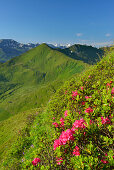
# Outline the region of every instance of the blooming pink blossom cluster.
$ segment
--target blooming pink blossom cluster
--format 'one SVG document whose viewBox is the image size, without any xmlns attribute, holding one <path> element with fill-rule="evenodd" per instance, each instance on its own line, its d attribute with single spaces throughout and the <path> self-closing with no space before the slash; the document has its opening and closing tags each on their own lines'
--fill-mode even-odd
<svg viewBox="0 0 114 170">
<path fill-rule="evenodd" d="M 66 95 L 68 91 L 65 91 L 65 93 Z"/>
<path fill-rule="evenodd" d="M 80 155 L 79 148 L 77 145 L 73 151 L 73 155 L 78 156 Z"/>
<path fill-rule="evenodd" d="M 59 165 L 63 162 L 63 158 L 61 156 L 60 158 L 56 157 L 57 166 L 58 165 Z"/>
<path fill-rule="evenodd" d="M 93 109 L 90 107 L 86 109 L 85 112 L 86 113 L 93 113 Z"/>
<path fill-rule="evenodd" d="M 81 94 L 78 94 L 77 89 L 76 91 L 72 91 L 72 100 L 75 100 L 74 96 L 75 98 L 76 96 Z"/>
<path fill-rule="evenodd" d="M 58 123 L 54 122 L 51 124 L 54 125 L 56 127 L 64 127 L 64 120 L 65 122 L 64 118 L 61 117 L 60 122 L 60 126 Z"/>
<path fill-rule="evenodd" d="M 56 150 L 56 148 L 62 145 L 62 141 L 60 139 L 56 139 L 54 142 L 54 146 L 53 144 L 54 150 Z"/>
<path fill-rule="evenodd" d="M 95 123 L 94 122 L 93 120 L 90 120 L 90 123 L 91 125 Z"/>
<path fill-rule="evenodd" d="M 41 158 L 34 158 L 34 160 L 32 162 L 33 165 L 36 166 L 37 166 L 38 162 L 42 161 L 39 159 Z"/>
<path fill-rule="evenodd" d="M 60 122 L 61 122 L 60 127 L 64 127 L 64 120 L 65 122 L 64 118 L 61 117 Z"/>
<path fill-rule="evenodd" d="M 59 124 L 55 122 L 52 123 L 52 125 L 56 126 L 54 127 L 59 127 Z"/>
<path fill-rule="evenodd" d="M 105 164 L 109 163 L 104 156 L 101 161 L 104 165 Z M 106 156 L 108 156 L 107 152 L 105 155 Z"/>
<path fill-rule="evenodd" d="M 72 130 L 68 129 L 67 130 L 62 132 L 59 138 L 59 140 L 61 140 L 63 145 L 65 145 L 67 142 L 68 141 L 72 140 L 73 142 L 74 138 Z"/>
<path fill-rule="evenodd" d="M 114 88 L 113 86 L 111 93 L 112 94 L 114 94 Z"/>
<path fill-rule="evenodd" d="M 64 113 L 64 117 L 67 117 L 68 115 L 68 111 L 67 109 Z"/>
<path fill-rule="evenodd" d="M 87 127 L 84 125 L 87 125 L 84 119 L 83 118 L 79 120 L 76 120 L 73 124 L 72 129 L 67 129 L 66 131 L 62 131 L 61 135 L 60 136 L 58 140 L 57 138 L 54 142 L 54 150 L 56 150 L 56 148 L 62 145 L 64 145 L 68 142 L 66 141 L 74 141 L 74 137 L 73 134 L 74 134 L 77 129 L 78 131 L 78 127 L 80 129 L 84 129 Z M 64 119 L 61 118 L 61 123 Z"/>
<path fill-rule="evenodd" d="M 104 124 L 111 124 L 111 122 L 107 117 L 105 118 L 101 117 L 101 121 L 102 119 L 101 123 Z"/>
<path fill-rule="evenodd" d="M 83 92 L 84 88 L 83 85 L 82 87 L 80 87 Z"/>
<path fill-rule="evenodd" d="M 108 83 L 105 85 L 110 88 L 112 86 L 110 85 L 112 84 Z"/>
<path fill-rule="evenodd" d="M 85 96 L 85 99 L 87 99 L 91 98 L 91 96 Z"/>
<path fill-rule="evenodd" d="M 84 125 L 87 125 L 84 119 L 83 118 L 79 120 L 76 120 L 73 124 L 73 126 L 71 130 L 74 132 L 77 130 L 79 129 L 77 128 L 81 129 L 85 129 L 87 127 Z"/>
<path fill-rule="evenodd" d="M 60 136 L 58 140 L 57 138 L 54 142 L 54 150 L 56 150 L 56 148 L 62 145 L 64 145 L 68 142 L 66 141 L 73 141 L 74 139 L 73 133 L 74 134 L 72 130 L 68 129 L 66 131 L 62 131 L 61 135 Z"/>
<path fill-rule="evenodd" d="M 78 95 L 77 89 L 76 91 L 72 91 L 72 97 L 74 97 Z"/>
</svg>

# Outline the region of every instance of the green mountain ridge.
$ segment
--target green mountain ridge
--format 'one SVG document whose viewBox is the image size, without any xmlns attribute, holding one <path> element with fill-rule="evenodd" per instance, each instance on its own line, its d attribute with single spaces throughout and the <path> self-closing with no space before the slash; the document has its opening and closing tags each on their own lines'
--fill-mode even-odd
<svg viewBox="0 0 114 170">
<path fill-rule="evenodd" d="M 100 58 L 103 56 L 104 52 L 103 48 L 99 48 L 99 49 L 95 47 L 85 45 L 75 44 L 73 45 L 68 48 L 62 49 L 58 49 L 59 51 L 74 59 L 83 61 L 84 62 L 90 64 L 94 64 L 98 62 L 99 60 L 100 62 Z"/>
<path fill-rule="evenodd" d="M 51 48 L 59 51 L 67 55 L 72 58 L 76 58 L 75 59 L 84 61 L 84 62 L 92 64 L 97 62 L 98 60 L 99 62 L 99 55 L 102 56 L 104 54 L 103 49 L 105 48 L 99 48 L 99 49 L 95 47 L 85 45 L 75 44 L 71 46 L 68 48 L 64 46 L 63 48 L 61 47 L 55 47 L 54 45 L 50 44 L 48 44 L 49 47 L 53 47 Z M 22 44 L 11 39 L 3 39 L 1 40 L 0 41 L 0 62 L 4 63 L 5 62 L 17 56 L 19 56 L 29 50 L 38 46 L 39 46 L 38 42 L 37 44 L 28 43 L 30 44 Z"/>
<path fill-rule="evenodd" d="M 69 78 L 73 75 L 81 72 L 89 66 L 89 65 L 71 58 L 64 54 L 47 46 L 46 44 L 42 44 L 42 45 L 30 50 L 24 54 L 20 55 L 22 56 L 15 57 L 7 62 L 2 64 L 0 68 L 0 85 L 1 89 L 0 94 L 0 108 L 5 111 L 9 113 L 10 114 L 8 115 L 17 113 L 21 111 L 27 110 L 33 108 L 38 107 L 42 104 L 43 105 L 56 90 L 64 81 L 64 80 Z M 46 97 L 43 97 L 44 90 L 46 93 Z M 30 102 L 32 98 L 33 102 Z"/>
</svg>

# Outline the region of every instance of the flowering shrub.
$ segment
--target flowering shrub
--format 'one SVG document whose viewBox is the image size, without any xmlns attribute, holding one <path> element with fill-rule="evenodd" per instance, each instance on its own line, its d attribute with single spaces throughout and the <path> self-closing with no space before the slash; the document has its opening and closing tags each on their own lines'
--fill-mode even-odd
<svg viewBox="0 0 114 170">
<path fill-rule="evenodd" d="M 57 158 L 56 156 L 56 160 L 58 166 L 59 165 L 63 162 L 62 156 L 61 158 Z"/>
<path fill-rule="evenodd" d="M 63 121 L 63 126 L 59 126 L 55 129 L 57 138 L 54 141 L 53 149 L 57 157 L 63 160 L 59 163 L 56 162 L 58 166 L 66 167 L 70 169 L 104 169 L 102 168 L 109 169 L 113 169 L 113 137 L 112 133 L 113 113 L 113 100 L 114 90 L 112 76 L 113 74 L 110 70 L 110 74 L 107 70 L 106 72 L 100 67 L 105 67 L 104 65 L 109 63 L 101 61 L 102 65 L 98 64 L 96 71 L 91 72 L 91 74 L 87 79 L 87 75 L 81 79 L 80 83 L 71 82 L 71 85 L 65 87 L 64 91 L 67 91 L 67 93 L 63 92 L 63 103 L 59 106 L 56 102 L 56 107 L 59 111 L 60 115 L 55 116 L 58 124 L 60 119 L 62 123 Z M 109 68 L 111 68 L 112 61 L 110 61 Z M 55 117 L 54 109 L 50 108 L 53 110 L 53 114 Z M 109 79 L 107 76 L 109 73 Z M 62 128 L 62 127 L 64 127 L 64 132 Z M 60 116 L 65 118 L 60 118 Z M 60 94 L 62 93 L 60 90 Z M 106 77 L 105 76 L 106 73 Z"/>
<path fill-rule="evenodd" d="M 60 161 L 61 162 L 56 161 L 58 166 L 59 165 L 63 164 L 64 166 L 68 166 L 68 163 L 70 161 L 74 167 L 79 169 L 83 164 L 83 167 L 89 166 L 91 168 L 99 168 L 103 166 L 102 164 L 106 165 L 106 167 L 111 166 L 108 164 L 112 165 L 112 161 L 113 155 L 111 156 L 112 152 L 111 147 L 112 149 L 112 142 L 111 127 L 112 121 L 112 117 L 108 113 L 112 114 L 112 110 L 105 110 L 107 108 L 102 108 L 103 110 L 97 110 L 95 103 L 99 109 L 99 107 L 101 103 L 99 100 L 98 105 L 94 100 L 98 101 L 96 100 L 100 97 L 99 96 L 94 99 L 93 102 L 91 99 L 86 105 L 84 109 L 80 104 L 80 100 L 84 99 L 83 98 L 83 93 L 80 94 L 77 102 L 77 98 L 72 98 L 73 97 L 79 95 L 78 90 L 74 90 L 76 91 L 72 91 L 71 97 L 68 103 L 70 112 L 68 116 L 69 111 L 67 110 L 64 113 L 64 118 L 60 117 L 60 121 L 62 124 L 62 126 L 56 126 L 60 128 L 63 127 L 67 130 L 64 131 L 56 129 L 58 134 L 60 134 L 58 140 L 57 138 L 54 142 L 54 149 L 56 152 L 57 156 L 63 156 L 59 159 Z M 107 85 L 106 85 L 103 90 L 99 91 L 102 96 L 102 97 L 108 95 L 110 96 L 109 102 L 111 103 L 112 97 L 111 99 L 112 91 L 109 91 L 108 94 L 103 93 L 106 87 L 107 89 Z M 107 149 L 107 147 L 100 145 L 106 141 L 110 141 L 109 147 Z M 75 162 L 74 156 L 78 156 L 80 158 L 76 160 L 78 161 L 78 166 Z M 90 96 L 92 97 L 85 96 L 85 99 L 95 98 L 94 97 L 94 93 Z M 89 165 L 88 165 L 90 157 L 94 161 Z M 71 101 L 76 102 L 77 107 L 73 106 Z M 106 152 L 109 152 L 110 157 L 107 156 Z M 109 117 L 103 117 L 104 115 L 106 116 L 107 115 Z M 73 146 L 78 143 L 78 146 Z M 90 105 L 92 106 L 90 107 L 86 107 Z M 84 88 L 83 90 L 83 91 L 87 88 Z M 69 163 L 69 167 L 71 166 Z M 111 86 L 108 85 L 110 88 Z M 66 160 L 68 161 L 67 163 Z"/>
<path fill-rule="evenodd" d="M 107 117 L 105 118 L 101 117 L 101 121 L 102 119 L 101 123 L 104 124 L 111 124 L 111 122 Z"/>
<path fill-rule="evenodd" d="M 41 158 L 34 158 L 34 160 L 32 162 L 33 165 L 36 166 L 37 166 L 38 162 L 42 161 L 39 159 Z"/>
<path fill-rule="evenodd" d="M 79 148 L 77 145 L 73 151 L 73 155 L 78 156 L 80 155 Z"/>
<path fill-rule="evenodd" d="M 85 112 L 86 113 L 93 113 L 93 109 L 91 109 L 90 107 L 86 109 Z"/>
</svg>

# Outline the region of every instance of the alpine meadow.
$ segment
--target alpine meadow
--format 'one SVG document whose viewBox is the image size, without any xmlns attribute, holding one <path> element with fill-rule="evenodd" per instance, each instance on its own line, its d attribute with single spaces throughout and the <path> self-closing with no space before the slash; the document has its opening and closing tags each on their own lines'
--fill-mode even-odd
<svg viewBox="0 0 114 170">
<path fill-rule="evenodd" d="M 70 50 L 67 48 L 66 50 L 54 49 L 45 44 L 42 44 L 37 47 L 30 50 L 29 51 L 6 62 L 1 64 L 0 71 L 0 83 L 1 87 L 0 100 L 0 128 L 0 132 L 1 140 L 0 144 L 1 156 L 1 169 L 32 169 L 36 168 L 45 169 L 65 169 L 67 166 L 67 169 L 90 169 L 113 168 L 112 137 L 112 126 L 113 118 L 112 120 L 113 108 L 113 71 L 114 49 L 113 47 L 109 48 L 103 52 L 103 50 L 99 49 L 99 56 L 95 59 L 98 51 L 95 48 L 87 46 L 79 46 L 82 48 L 89 48 L 93 49 L 93 61 L 99 63 L 96 65 L 91 65 L 86 62 L 80 60 L 76 60 L 75 57 L 71 57 L 64 52 Z M 104 53 L 105 57 L 100 56 L 100 53 Z M 81 60 L 83 57 L 81 54 Z"/>
<path fill-rule="evenodd" d="M 51 0 L 0 0 L 0 170 L 114 170 L 114 78 L 114 0 L 97 0 L 93 1 L 89 0 L 59 0 L 55 1 Z"/>
</svg>

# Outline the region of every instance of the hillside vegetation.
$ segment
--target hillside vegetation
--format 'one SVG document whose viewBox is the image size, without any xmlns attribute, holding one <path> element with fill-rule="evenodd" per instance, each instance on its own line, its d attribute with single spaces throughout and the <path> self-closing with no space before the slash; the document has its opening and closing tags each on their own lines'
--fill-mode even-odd
<svg viewBox="0 0 114 170">
<path fill-rule="evenodd" d="M 22 133 L 18 135 L 18 140 L 16 140 L 14 145 L 9 149 L 7 153 L 4 157 L 2 167 L 4 169 L 49 169 L 81 169 L 85 170 L 94 169 L 98 170 L 103 169 L 114 169 L 113 158 L 113 124 L 114 120 L 113 117 L 114 83 L 113 79 L 114 71 L 113 67 L 114 59 L 114 48 L 111 48 L 110 52 L 96 65 L 91 68 L 81 75 L 78 78 L 74 76 L 71 80 L 65 82 L 65 83 L 55 94 L 48 104 L 44 111 L 39 113 L 36 118 L 31 127 L 24 129 Z"/>
<path fill-rule="evenodd" d="M 44 107 L 51 97 L 56 91 L 64 82 L 66 80 L 70 79 L 73 75 L 77 75 L 82 72 L 89 67 L 89 65 L 77 60 L 69 58 L 69 57 L 62 53 L 52 49 L 45 44 L 43 44 L 31 50 L 20 56 L 14 58 L 10 60 L 5 63 L 0 64 L 0 150 L 1 150 L 0 154 L 1 160 L 3 159 L 6 154 L 10 149 L 11 145 L 13 145 L 13 142 L 17 139 L 18 133 L 17 131 L 20 130 L 28 128 L 26 121 L 23 120 L 30 116 L 30 110 L 40 110 Z"/>
</svg>

